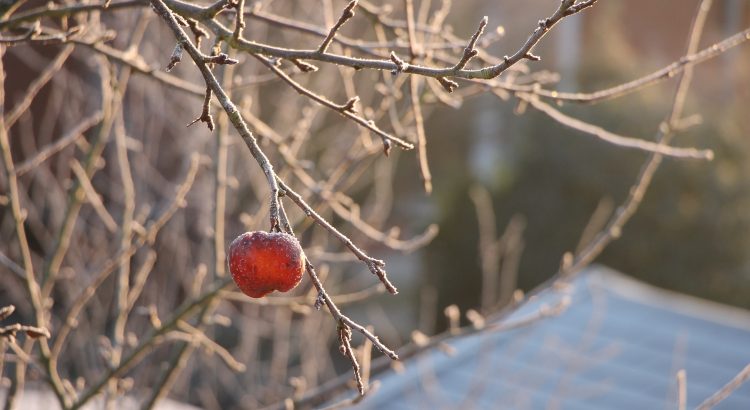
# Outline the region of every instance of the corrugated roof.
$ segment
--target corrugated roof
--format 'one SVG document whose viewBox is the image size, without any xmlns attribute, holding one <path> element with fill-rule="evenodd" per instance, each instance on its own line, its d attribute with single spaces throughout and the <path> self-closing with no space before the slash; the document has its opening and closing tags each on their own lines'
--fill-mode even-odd
<svg viewBox="0 0 750 410">
<path fill-rule="evenodd" d="M 693 408 L 723 386 L 750 362 L 750 312 L 721 305 L 655 288 L 605 268 L 596 267 L 580 274 L 566 287 L 545 290 L 502 322 L 512 323 L 535 313 L 544 305 L 554 306 L 567 297 L 570 303 L 559 315 L 545 318 L 511 331 L 485 331 L 445 341 L 456 350 L 451 356 L 438 349 L 430 349 L 406 361 L 404 373 L 387 372 L 374 379 L 381 381 L 380 388 L 356 407 L 362 409 L 479 408 L 550 409 L 675 409 L 677 401 L 676 373 L 683 368 L 687 376 L 687 407 Z M 746 384 L 719 405 L 717 409 L 750 409 L 750 385 Z"/>
</svg>

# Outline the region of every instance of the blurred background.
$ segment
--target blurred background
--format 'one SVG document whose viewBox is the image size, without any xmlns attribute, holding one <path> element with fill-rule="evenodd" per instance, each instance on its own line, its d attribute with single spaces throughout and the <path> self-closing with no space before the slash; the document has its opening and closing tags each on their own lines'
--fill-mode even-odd
<svg viewBox="0 0 750 410">
<path fill-rule="evenodd" d="M 516 214 L 525 220 L 524 247 L 518 270 L 518 285 L 529 290 L 558 270 L 563 253 L 575 250 L 587 222 L 602 201 L 611 207 L 624 200 L 646 156 L 639 152 L 623 151 L 566 128 L 532 109 L 516 116 L 514 103 L 503 103 L 489 94 L 466 102 L 461 110 L 437 109 L 428 122 L 431 161 L 435 165 L 435 200 L 430 208 L 441 227 L 440 235 L 423 251 L 423 286 L 435 286 L 441 307 L 454 302 L 465 308 L 476 307 L 481 293 L 477 219 L 468 191 L 475 183 L 486 187 L 492 194 L 498 229 L 501 233 Z M 713 162 L 668 160 L 662 165 L 638 213 L 597 261 L 655 285 L 737 306 L 750 307 L 749 237 L 747 205 L 749 183 L 747 166 L 750 92 L 749 48 L 743 47 L 697 67 L 684 115 L 700 114 L 702 123 L 677 136 L 675 145 L 709 147 L 717 154 Z M 553 31 L 537 49 L 544 59 L 532 67 L 549 69 L 560 74 L 559 91 L 591 92 L 626 82 L 670 64 L 684 54 L 686 38 L 697 2 L 602 2 L 593 13 L 577 14 Z M 590 106 L 564 104 L 562 111 L 624 135 L 652 139 L 671 106 L 675 85 L 672 80 L 624 97 Z M 495 55 L 509 54 L 548 4 L 539 1 L 537 7 L 515 2 L 494 2 L 475 9 L 506 28 L 504 39 L 489 50 Z M 701 48 L 739 31 L 750 24 L 750 5 L 744 1 L 717 1 L 710 13 Z M 469 32 L 472 25 L 455 22 L 458 32 Z M 477 19 L 462 15 L 466 23 Z"/>
<path fill-rule="evenodd" d="M 400 290 L 398 297 L 381 293 L 376 279 L 331 236 L 305 219 L 290 201 L 286 203 L 302 245 L 323 276 L 331 295 L 355 295 L 341 306 L 353 319 L 372 326 L 389 347 L 407 344 L 415 328 L 431 336 L 447 328 L 442 309 L 450 305 L 493 313 L 509 301 L 515 288 L 528 291 L 558 271 L 563 253 L 576 251 L 593 214 L 608 215 L 628 194 L 647 153 L 618 148 L 563 126 L 512 97 L 485 92 L 468 93 L 458 107 L 447 106 L 426 87 L 423 106 L 428 157 L 433 175 L 433 193 L 424 193 L 415 151 L 394 151 L 386 158 L 377 138 L 295 93 L 248 55 L 237 55 L 239 65 L 215 69 L 283 178 L 289 178 L 313 206 L 370 255 L 386 261 L 390 279 Z M 268 189 L 262 174 L 216 106 L 218 130 L 210 134 L 203 123 L 183 127 L 200 114 L 203 80 L 186 57 L 171 73 L 193 85 L 179 90 L 134 71 L 128 79 L 120 61 L 90 45 L 76 43 L 71 55 L 9 131 L 15 161 L 21 163 L 102 106 L 110 107 L 102 124 L 22 178 L 22 202 L 30 208 L 28 227 L 35 265 L 47 268 L 71 199 L 71 159 L 86 160 L 100 137 L 103 142 L 101 159 L 93 162 L 91 183 L 118 224 L 128 208 L 115 140 L 119 132 L 128 151 L 136 200 L 131 211 L 135 220 L 152 221 L 170 202 L 197 152 L 201 165 L 186 204 L 161 231 L 156 241 L 139 250 L 123 269 L 132 277 L 146 265 L 150 273 L 126 329 L 136 339 L 153 325 L 153 309 L 163 318 L 202 285 L 225 275 L 220 236 L 225 245 L 245 230 L 268 229 Z M 597 262 L 657 286 L 750 309 L 750 47 L 745 44 L 696 67 L 684 116 L 700 115 L 701 122 L 678 135 L 673 145 L 714 149 L 714 161 L 665 159 L 639 211 Z M 205 320 L 206 333 L 248 367 L 236 373 L 209 354 L 196 355 L 176 381 L 173 396 L 207 408 L 268 405 L 351 371 L 334 342 L 336 325 L 326 312 L 311 309 L 314 292 L 306 278 L 291 297 L 266 303 L 234 296 L 215 307 L 215 315 L 232 319 L 228 326 Z M 557 91 L 591 92 L 633 80 L 671 64 L 682 56 L 698 0 L 632 0 L 625 2 L 600 1 L 592 9 L 561 21 L 534 50 L 542 61 L 524 63 L 511 77 Z M 336 102 L 359 94 L 365 114 L 396 135 L 414 136 L 404 76 L 318 64 L 321 71 L 292 77 Z M 483 15 L 489 16 L 488 33 L 495 33 L 486 53 L 499 57 L 514 53 L 537 24 L 560 4 L 558 0 L 456 1 L 445 22 L 459 38 L 468 39 Z M 52 316 L 58 327 L 74 298 L 120 247 L 120 232 L 107 229 L 96 209 L 83 205 L 54 290 Z M 557 109 L 616 133 L 651 140 L 670 109 L 676 82 L 665 81 L 623 97 L 593 105 L 564 103 Z M 107 366 L 112 339 L 114 279 L 108 278 L 82 314 L 82 325 L 71 335 L 59 367 L 70 380 L 95 380 Z M 124 51 L 134 42 L 147 67 L 163 70 L 174 45 L 172 33 L 148 8 L 125 9 L 87 16 L 91 36 L 117 33 L 107 46 Z M 65 46 L 57 45 L 22 45 L 5 50 L 6 108 L 20 103 L 29 87 Z M 700 49 L 750 27 L 750 2 L 743 0 L 714 1 Z M 297 2 L 263 1 L 262 11 L 327 28 L 336 19 L 345 1 Z M 302 49 L 316 47 L 320 39 L 250 18 L 245 38 Z M 483 225 L 505 235 L 507 255 L 495 263 L 504 276 L 486 290 L 479 244 Z M 142 376 L 123 389 L 149 389 L 175 355 L 165 342 L 133 371 Z M 0 302 L 19 306 L 15 321 L 33 321 L 21 280 L 3 282 Z M 12 219 L 5 203 L 0 210 L 0 250 L 18 262 Z M 340 35 L 371 41 L 379 40 L 364 11 L 357 11 L 361 24 L 346 24 Z M 426 246 L 404 252 L 376 238 L 431 237 L 433 223 L 440 231 Z M 216 222 L 217 185 L 227 189 L 220 234 Z M 430 17 L 441 5 L 416 1 L 420 12 Z M 393 1 L 391 18 L 403 19 L 403 2 Z M 368 233 L 352 220 L 354 214 L 381 233 Z M 224 180 L 218 168 L 221 149 L 227 150 Z M 286 160 L 278 142 L 285 144 L 297 162 Z M 319 184 L 296 180 L 300 169 Z M 477 203 L 495 219 L 478 218 Z M 379 108 L 392 97 L 398 100 L 386 109 Z M 123 100 L 105 95 L 108 87 Z"/>
</svg>

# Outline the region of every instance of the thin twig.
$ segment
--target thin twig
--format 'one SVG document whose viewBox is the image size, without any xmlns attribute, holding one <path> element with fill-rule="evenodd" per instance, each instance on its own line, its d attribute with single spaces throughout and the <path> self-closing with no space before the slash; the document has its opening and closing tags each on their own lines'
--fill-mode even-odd
<svg viewBox="0 0 750 410">
<path fill-rule="evenodd" d="M 677 372 L 676 377 L 678 393 L 677 402 L 678 406 L 678 410 L 686 410 L 687 400 L 687 377 L 686 372 L 683 368 Z"/>
<path fill-rule="evenodd" d="M 100 3 L 68 5 L 64 4 L 56 4 L 40 6 L 14 15 L 4 20 L 0 21 L 0 29 L 14 27 L 21 23 L 33 21 L 43 18 L 57 18 L 64 17 L 96 10 L 103 10 L 106 5 L 106 1 Z M 107 8 L 110 11 L 129 8 L 142 7 L 148 3 L 142 0 L 128 0 L 110 4 Z"/>
<path fill-rule="evenodd" d="M 284 221 L 284 229 L 290 230 L 285 213 L 281 216 L 283 212 L 278 199 L 279 187 L 301 208 L 318 223 L 344 242 L 351 251 L 357 255 L 384 284 L 391 293 L 396 293 L 396 289 L 387 279 L 384 269 L 384 262 L 367 256 L 346 237 L 333 227 L 306 204 L 302 198 L 283 183 L 274 172 L 267 159 L 258 146 L 256 140 L 250 133 L 236 108 L 217 81 L 199 52 L 189 40 L 172 13 L 161 0 L 151 0 L 152 6 L 156 11 L 167 23 L 174 33 L 178 40 L 188 52 L 199 68 L 209 88 L 214 92 L 224 108 L 233 124 L 240 133 L 256 159 L 266 173 L 266 177 L 273 178 L 272 191 L 271 222 L 271 229 L 277 228 Z M 326 304 L 337 322 L 356 330 L 372 340 L 373 344 L 386 354 L 396 360 L 397 355 L 380 342 L 376 336 L 341 313 L 327 294 L 310 263 L 306 261 L 308 272 L 320 296 Z M 349 110 L 352 104 L 347 104 Z"/>
<path fill-rule="evenodd" d="M 81 164 L 77 160 L 73 159 L 70 162 L 71 169 L 76 176 L 85 194 L 88 201 L 92 206 L 104 224 L 108 231 L 112 233 L 116 231 L 118 226 L 111 214 L 106 209 L 99 195 L 93 186 Z"/>
<path fill-rule="evenodd" d="M 152 5 L 156 11 L 168 24 L 179 41 L 188 52 L 203 76 L 207 86 L 216 96 L 235 128 L 239 133 L 246 145 L 266 176 L 271 191 L 270 208 L 270 225 L 272 230 L 279 226 L 279 204 L 278 194 L 279 190 L 273 167 L 265 154 L 258 145 L 257 141 L 243 120 L 237 108 L 220 85 L 207 65 L 204 55 L 195 47 L 177 21 L 173 14 L 161 0 L 151 0 Z"/>
<path fill-rule="evenodd" d="M 479 231 L 479 244 L 478 242 L 480 263 L 482 274 L 481 291 L 481 306 L 483 311 L 487 312 L 490 307 L 495 305 L 498 286 L 497 282 L 500 274 L 500 247 L 501 243 L 498 241 L 496 231 L 496 219 L 491 196 L 487 189 L 479 185 L 471 188 L 469 192 L 470 199 L 472 200 L 477 216 L 477 223 Z"/>
<path fill-rule="evenodd" d="M 28 43 L 41 33 L 41 27 L 38 21 L 29 27 L 25 33 L 12 37 L 0 37 L 0 45 L 11 46 L 17 45 L 23 43 Z"/>
<path fill-rule="evenodd" d="M 348 4 L 344 9 L 341 15 L 338 20 L 330 30 L 328 34 L 319 47 L 318 46 L 317 52 L 321 54 L 326 54 L 327 49 L 337 33 L 340 28 L 350 19 L 354 16 L 354 8 L 357 6 L 358 0 L 351 0 Z"/>
<path fill-rule="evenodd" d="M 639 207 L 663 158 L 662 153 L 654 152 L 644 164 L 626 199 L 617 209 L 603 230 L 592 239 L 582 251 L 575 256 L 572 262 L 561 270 L 563 276 L 572 274 L 579 271 L 593 260 L 614 240 L 620 237 L 623 228 Z M 679 122 L 687 93 L 692 77 L 692 66 L 688 66 L 682 73 L 678 82 L 670 111 L 658 132 L 656 138 L 658 144 L 665 146 L 671 141 L 675 129 Z M 712 0 L 702 0 L 695 15 L 690 32 L 687 46 L 686 55 L 694 54 L 698 47 L 705 22 Z"/>
<path fill-rule="evenodd" d="M 23 94 L 24 98 L 19 102 L 16 105 L 10 112 L 5 115 L 5 127 L 9 130 L 21 116 L 25 112 L 26 112 L 35 98 L 41 90 L 62 67 L 70 55 L 73 51 L 75 47 L 71 45 L 66 45 L 58 54 L 52 62 L 44 69 L 28 87 Z"/>
<path fill-rule="evenodd" d="M 176 322 L 176 328 L 185 328 L 189 327 L 191 330 L 176 348 L 172 357 L 152 388 L 149 395 L 142 405 L 142 410 L 151 410 L 170 391 L 187 362 L 196 346 L 200 342 L 206 344 L 211 343 L 206 341 L 208 339 L 202 331 L 189 325 L 182 320 Z M 206 303 L 202 308 L 198 316 L 198 323 L 202 327 L 209 315 L 213 310 L 210 303 Z M 240 371 L 241 362 L 236 368 Z M 225 356 L 231 357 L 228 351 Z"/>
<path fill-rule="evenodd" d="M 0 252 L 0 263 L 6 267 L 12 272 L 17 275 L 21 280 L 25 279 L 25 270 L 12 260 L 5 255 L 4 253 Z"/>
<path fill-rule="evenodd" d="M 365 387 L 362 379 L 361 370 L 351 345 L 352 333 L 352 329 L 341 320 L 338 325 L 338 330 L 339 349 L 342 355 L 346 356 L 350 361 L 353 370 L 358 391 L 360 395 L 364 395 Z"/>
<path fill-rule="evenodd" d="M 46 328 L 47 324 L 46 320 L 42 294 L 37 281 L 32 261 L 30 248 L 25 229 L 24 222 L 26 215 L 20 204 L 19 187 L 14 165 L 6 126 L 2 110 L 5 100 L 5 70 L 3 66 L 2 59 L 5 50 L 0 46 L 0 148 L 10 200 L 11 209 L 18 245 L 20 249 L 23 261 L 24 276 L 26 288 L 29 295 L 35 318 L 35 327 Z M 48 381 L 59 402 L 63 405 L 67 403 L 68 399 L 63 388 L 62 383 L 56 372 L 50 372 Z M 17 376 L 22 379 L 25 371 L 25 366 L 19 366 Z M 48 348 L 45 339 L 40 345 L 43 353 L 46 356 Z"/>
<path fill-rule="evenodd" d="M 295 176 L 305 187 L 325 201 L 337 215 L 345 220 L 358 230 L 369 238 L 382 244 L 392 249 L 408 253 L 425 246 L 438 234 L 440 228 L 435 224 L 431 224 L 420 234 L 406 240 L 401 240 L 392 232 L 384 232 L 375 228 L 370 224 L 361 219 L 358 210 L 356 213 L 353 205 L 345 206 L 342 202 L 342 194 L 333 191 L 320 184 L 300 166 L 299 161 L 289 150 L 283 142 L 283 138 L 275 133 L 272 128 L 249 112 L 244 111 L 242 116 L 258 130 L 259 134 L 269 139 L 277 146 L 282 159 L 292 168 Z M 354 203 L 349 198 L 347 202 Z"/>
<path fill-rule="evenodd" d="M 429 195 L 432 191 L 432 178 L 429 166 L 426 149 L 426 137 L 424 129 L 424 119 L 421 108 L 420 78 L 416 76 L 410 76 L 410 98 L 417 136 L 417 153 L 419 161 L 420 173 L 423 183 L 424 190 Z M 416 37 L 413 4 L 413 0 L 405 0 L 407 29 L 410 58 L 409 65 L 399 59 L 394 52 L 391 52 L 390 58 L 397 66 L 399 72 L 403 72 L 412 64 L 419 54 L 418 45 Z"/>
<path fill-rule="evenodd" d="M 162 324 L 159 328 L 153 329 L 146 334 L 138 345 L 124 357 L 120 365 L 116 368 L 110 370 L 97 382 L 93 385 L 71 406 L 70 410 L 77 410 L 81 408 L 101 391 L 110 380 L 121 375 L 138 362 L 152 347 L 157 342 L 160 337 L 175 327 L 177 323 L 196 309 L 212 301 L 219 293 L 223 289 L 231 283 L 231 279 L 225 278 L 215 284 L 208 290 L 198 297 L 187 301 L 176 310 L 172 317 Z"/>
<path fill-rule="evenodd" d="M 384 269 L 385 265 L 384 261 L 370 257 L 355 245 L 350 239 L 335 228 L 306 203 L 302 197 L 279 179 L 279 186 L 284 190 L 286 195 L 302 209 L 305 213 L 308 216 L 338 239 L 360 260 L 365 263 L 372 273 L 377 276 L 391 294 L 397 294 L 398 292 L 395 286 L 388 280 L 386 272 Z"/>
<path fill-rule="evenodd" d="M 234 34 L 234 38 L 238 39 L 242 37 L 242 32 L 245 28 L 244 15 L 244 10 L 245 0 L 236 0 L 236 13 L 235 18 L 236 24 Z"/>
<path fill-rule="evenodd" d="M 414 118 L 417 135 L 417 152 L 419 160 L 420 174 L 423 181 L 423 186 L 426 193 L 429 194 L 432 192 L 432 177 L 427 156 L 427 148 L 426 137 L 424 129 L 424 119 L 422 113 L 420 99 L 420 89 L 419 84 L 421 79 L 415 76 L 410 76 L 410 94 L 412 110 L 414 114 Z"/>
<path fill-rule="evenodd" d="M 177 188 L 173 200 L 156 219 L 150 223 L 145 233 L 141 236 L 126 249 L 122 250 L 105 264 L 75 299 L 60 329 L 56 332 L 56 336 L 51 353 L 53 359 L 59 357 L 68 335 L 76 324 L 78 315 L 95 293 L 97 289 L 121 263 L 121 261 L 131 256 L 140 248 L 148 242 L 152 243 L 161 229 L 179 209 L 185 206 L 185 198 L 192 186 L 199 168 L 199 160 L 196 153 L 192 159 L 184 180 Z"/>
<path fill-rule="evenodd" d="M 80 138 L 82 138 L 84 133 L 101 122 L 103 118 L 102 112 L 98 111 L 82 120 L 72 129 L 53 143 L 39 150 L 36 155 L 27 159 L 16 166 L 16 175 L 20 176 L 34 169 L 50 157 L 75 142 Z"/>
<path fill-rule="evenodd" d="M 414 15 L 414 11 L 413 0 L 404 0 L 404 2 L 406 13 L 406 24 L 408 41 L 410 60 L 411 63 L 418 57 L 419 53 L 416 35 L 415 27 L 416 23 Z M 400 67 L 398 71 L 403 71 L 404 67 Z M 393 59 L 395 55 L 392 51 L 391 58 Z M 398 65 L 398 62 L 394 61 L 397 65 Z"/>
<path fill-rule="evenodd" d="M 393 360 L 398 360 L 398 355 L 392 350 L 383 344 L 378 337 L 364 327 L 360 325 L 341 313 L 340 309 L 336 305 L 331 297 L 327 293 L 316 273 L 312 264 L 306 258 L 306 270 L 314 286 L 319 293 L 320 297 L 328 308 L 337 323 L 345 325 L 359 332 L 372 342 L 377 349 Z"/>
<path fill-rule="evenodd" d="M 353 106 L 356 100 L 352 99 L 341 105 L 332 102 L 322 96 L 307 89 L 295 81 L 282 71 L 266 58 L 260 55 L 252 54 L 262 63 L 282 80 L 291 86 L 294 90 L 303 95 L 326 107 L 334 110 L 343 116 L 352 120 L 361 126 L 375 133 L 385 141 L 393 142 L 403 149 L 413 149 L 414 145 L 402 139 L 389 134 L 377 127 L 373 122 L 362 117 L 354 113 Z"/>
<path fill-rule="evenodd" d="M 479 38 L 482 34 L 485 28 L 488 23 L 488 17 L 484 16 L 480 22 L 476 32 L 474 33 L 469 42 L 465 48 L 462 56 L 458 63 L 453 67 L 457 71 L 463 69 L 467 65 L 470 60 L 478 54 L 478 52 L 476 48 L 476 44 Z"/>
<path fill-rule="evenodd" d="M 68 196 L 63 221 L 56 235 L 51 254 L 47 259 L 42 276 L 41 285 L 43 297 L 48 297 L 51 293 L 64 260 L 69 248 L 72 235 L 77 221 L 84 197 L 82 184 L 76 180 L 68 190 Z M 99 68 L 103 119 L 93 143 L 92 143 L 87 151 L 83 165 L 87 177 L 91 179 L 98 170 L 97 164 L 101 157 L 109 137 L 114 121 L 114 114 L 122 102 L 122 96 L 126 89 L 126 83 L 121 83 L 118 92 L 113 92 L 111 74 L 106 64 L 100 64 Z M 102 58 L 100 62 L 107 61 Z"/>
<path fill-rule="evenodd" d="M 210 106 L 212 93 L 212 89 L 208 86 L 205 91 L 204 101 L 203 102 L 201 115 L 195 119 L 187 125 L 189 127 L 199 121 L 205 122 L 209 131 L 213 131 L 215 127 L 214 120 L 210 112 Z"/>
<path fill-rule="evenodd" d="M 530 86 L 519 86 L 502 82 L 491 82 L 490 85 L 513 91 L 529 92 L 539 96 L 559 101 L 567 101 L 588 104 L 593 104 L 621 97 L 655 84 L 662 81 L 670 79 L 683 72 L 688 68 L 707 61 L 724 54 L 728 50 L 742 44 L 750 39 L 750 28 L 742 31 L 699 51 L 687 54 L 667 66 L 652 73 L 613 87 L 589 93 L 572 93 L 541 89 Z"/>
<path fill-rule="evenodd" d="M 184 17 L 194 18 L 202 22 L 219 37 L 227 41 L 233 48 L 255 54 L 259 54 L 286 59 L 313 60 L 360 69 L 364 68 L 389 71 L 397 70 L 396 66 L 392 61 L 385 59 L 366 59 L 327 53 L 321 53 L 316 50 L 302 50 L 277 47 L 239 39 L 234 39 L 230 30 L 217 21 L 210 19 L 206 12 L 206 8 L 183 2 L 179 0 L 165 0 L 168 6 Z M 596 0 L 585 1 L 574 7 L 572 0 L 564 0 L 556 12 L 550 17 L 540 21 L 537 27 L 520 49 L 511 56 L 502 59 L 500 63 L 486 67 L 472 70 L 464 69 L 456 71 L 453 66 L 442 68 L 436 68 L 410 64 L 403 72 L 432 77 L 449 77 L 490 79 L 496 77 L 523 59 L 537 59 L 530 51 L 555 24 L 564 18 L 594 5 Z"/>
<path fill-rule="evenodd" d="M 542 320 L 562 314 L 570 305 L 570 299 L 564 297 L 550 305 L 544 305 L 528 314 L 510 321 L 502 321 L 494 322 L 481 329 L 471 326 L 458 328 L 454 331 L 447 331 L 427 339 L 424 343 L 418 344 L 414 342 L 399 349 L 400 360 L 404 360 L 415 356 L 420 353 L 445 344 L 448 340 L 487 331 L 492 332 L 504 332 L 526 327 L 533 325 Z M 319 406 L 345 389 L 350 379 L 346 376 L 342 376 L 335 379 L 330 380 L 314 389 L 305 393 L 302 397 L 294 398 L 292 403 L 281 403 L 265 408 L 268 410 L 289 408 L 288 404 L 293 404 L 295 408 L 302 408 Z M 378 373 L 390 367 L 393 363 L 388 358 L 382 357 L 372 362 L 371 372 Z"/>
<path fill-rule="evenodd" d="M 205 87 L 201 87 L 162 71 L 151 68 L 140 55 L 129 52 L 124 52 L 101 43 L 93 43 L 85 41 L 73 41 L 77 44 L 82 45 L 104 56 L 110 60 L 129 67 L 135 72 L 146 76 L 175 89 L 197 96 L 205 96 Z"/>
<path fill-rule="evenodd" d="M 315 302 L 309 295 L 294 297 L 267 297 L 258 299 L 250 298 L 239 292 L 222 292 L 222 299 L 230 301 L 241 302 L 260 306 L 277 307 L 283 307 L 307 305 Z M 385 286 L 379 283 L 368 288 L 350 293 L 344 293 L 330 296 L 336 301 L 337 305 L 344 305 L 356 303 L 368 299 L 385 291 Z"/>
<path fill-rule="evenodd" d="M 714 156 L 713 150 L 707 149 L 683 148 L 669 146 L 665 144 L 618 135 L 598 126 L 583 121 L 567 115 L 556 109 L 550 105 L 541 101 L 532 95 L 518 93 L 517 95 L 524 101 L 528 102 L 531 106 L 547 115 L 561 124 L 573 129 L 577 130 L 596 137 L 606 142 L 620 147 L 639 150 L 652 153 L 657 153 L 664 156 L 680 158 L 707 160 L 712 160 Z"/>
<path fill-rule="evenodd" d="M 748 365 L 738 373 L 733 379 L 699 405 L 697 406 L 696 410 L 708 410 L 716 406 L 729 396 L 744 383 L 750 379 L 750 365 Z"/>
<path fill-rule="evenodd" d="M 321 52 L 317 50 L 296 50 L 257 43 L 234 37 L 234 32 L 213 19 L 217 11 L 210 6 L 203 7 L 177 0 L 166 0 L 167 5 L 183 16 L 203 22 L 219 37 L 227 41 L 234 48 L 252 53 L 292 60 L 316 60 L 359 69 L 366 68 L 380 70 L 393 71 L 398 68 L 389 59 L 365 59 Z M 564 18 L 594 5 L 597 0 L 587 0 L 574 5 L 572 0 L 564 0 L 553 15 L 540 21 L 537 27 L 518 51 L 497 64 L 479 69 L 471 70 L 462 69 L 457 71 L 453 66 L 442 68 L 427 67 L 411 64 L 404 72 L 438 78 L 447 77 L 490 79 L 496 77 L 518 62 L 524 59 L 536 60 L 539 58 L 531 53 L 531 49 L 541 40 L 551 27 Z M 83 8 L 66 9 L 47 11 L 38 9 L 33 16 L 65 16 L 87 10 L 104 8 L 104 3 Z M 33 20 L 30 16 L 25 15 L 0 23 L 0 28 L 23 21 Z M 110 10 L 114 7 L 133 7 L 138 3 L 123 2 L 121 6 L 116 3 L 109 6 Z M 226 7 L 226 1 L 219 6 Z"/>
</svg>

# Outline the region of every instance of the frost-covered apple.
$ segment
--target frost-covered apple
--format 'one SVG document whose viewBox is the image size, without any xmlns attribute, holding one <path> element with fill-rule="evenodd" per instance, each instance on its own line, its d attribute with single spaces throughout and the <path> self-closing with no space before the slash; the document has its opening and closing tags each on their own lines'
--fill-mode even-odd
<svg viewBox="0 0 750 410">
<path fill-rule="evenodd" d="M 301 246 L 294 236 L 284 233 L 278 233 L 258 231 L 244 233 L 232 241 L 229 248 L 229 270 L 235 282 L 242 292 L 253 298 L 260 298 L 275 290 L 286 292 L 296 287 L 301 280 L 304 270 L 304 258 Z"/>
</svg>

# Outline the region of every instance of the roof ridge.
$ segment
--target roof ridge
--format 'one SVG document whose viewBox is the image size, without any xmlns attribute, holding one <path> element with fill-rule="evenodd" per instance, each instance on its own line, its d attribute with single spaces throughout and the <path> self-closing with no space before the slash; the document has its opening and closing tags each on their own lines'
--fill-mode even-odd
<svg viewBox="0 0 750 410">
<path fill-rule="evenodd" d="M 750 310 L 713 301 L 667 289 L 661 288 L 629 276 L 613 269 L 602 265 L 597 265 L 582 272 L 586 279 L 591 285 L 605 289 L 624 298 L 652 306 L 663 308 L 701 319 L 726 325 L 746 331 L 750 329 Z"/>
</svg>

